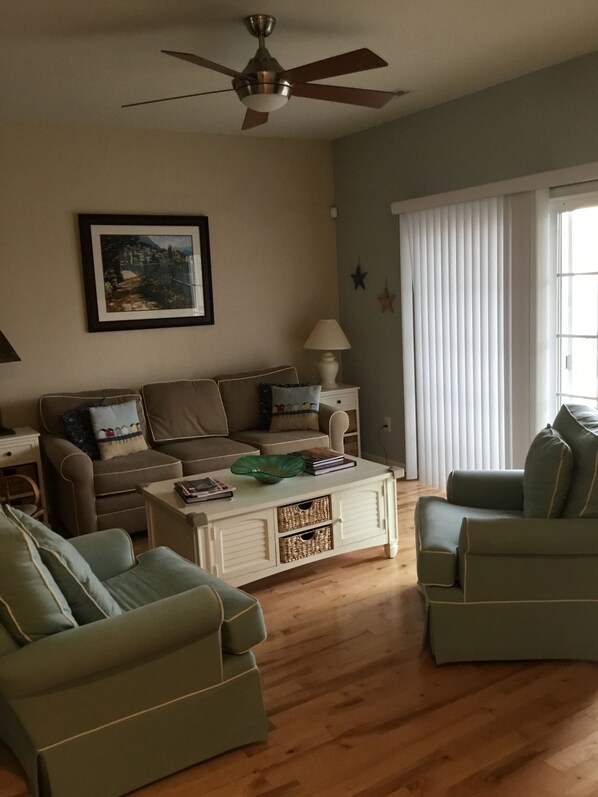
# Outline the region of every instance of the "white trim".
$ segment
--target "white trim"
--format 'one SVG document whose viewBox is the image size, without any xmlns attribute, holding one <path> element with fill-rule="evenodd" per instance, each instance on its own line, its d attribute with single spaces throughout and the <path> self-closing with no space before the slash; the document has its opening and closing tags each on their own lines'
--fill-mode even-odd
<svg viewBox="0 0 598 797">
<path fill-rule="evenodd" d="M 539 173 L 483 185 L 469 187 L 447 192 L 391 202 L 391 214 L 396 215 L 403 213 L 428 209 L 439 206 L 460 203 L 502 195 L 575 184 L 598 179 L 598 161 L 592 163 Z"/>
</svg>

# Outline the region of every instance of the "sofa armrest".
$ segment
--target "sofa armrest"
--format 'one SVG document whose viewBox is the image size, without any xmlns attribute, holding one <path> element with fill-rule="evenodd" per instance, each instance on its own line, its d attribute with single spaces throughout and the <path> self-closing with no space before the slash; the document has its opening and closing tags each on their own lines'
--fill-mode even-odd
<svg viewBox="0 0 598 797">
<path fill-rule="evenodd" d="M 447 482 L 447 501 L 452 504 L 478 508 L 516 510 L 521 511 L 523 507 L 523 470 L 487 470 L 473 471 L 457 470 L 450 473 Z"/>
<path fill-rule="evenodd" d="M 93 484 L 93 465 L 90 457 L 67 439 L 58 435 L 43 434 L 42 439 L 42 447 L 47 460 L 61 478 L 76 482 Z"/>
<path fill-rule="evenodd" d="M 136 560 L 131 538 L 123 529 L 110 529 L 91 533 L 70 540 L 71 543 L 88 563 L 96 576 L 103 581 L 127 571 L 136 564 Z"/>
<path fill-rule="evenodd" d="M 340 410 L 331 405 L 320 403 L 319 408 L 319 422 L 320 430 L 328 435 L 330 442 L 330 447 L 334 450 L 344 454 L 344 435 L 349 427 L 349 416 L 344 410 Z"/>
<path fill-rule="evenodd" d="M 110 673 L 144 661 L 175 648 L 184 646 L 195 640 L 214 635 L 220 648 L 219 631 L 223 617 L 222 603 L 211 586 L 203 585 L 131 611 L 38 640 L 0 659 L 0 692 L 9 697 L 22 697 L 58 688 L 63 685 L 90 678 L 97 680 Z"/>
<path fill-rule="evenodd" d="M 535 601 L 598 600 L 598 519 L 535 519 L 520 518 L 481 520 L 464 518 L 461 528 L 458 551 L 459 581 L 464 592 L 465 601 L 488 601 L 493 602 L 526 600 Z"/>
</svg>

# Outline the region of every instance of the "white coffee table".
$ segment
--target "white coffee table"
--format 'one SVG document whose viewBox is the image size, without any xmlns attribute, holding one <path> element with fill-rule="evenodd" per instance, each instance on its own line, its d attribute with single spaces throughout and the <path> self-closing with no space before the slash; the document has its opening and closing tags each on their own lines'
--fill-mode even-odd
<svg viewBox="0 0 598 797">
<path fill-rule="evenodd" d="M 356 467 L 330 474 L 314 476 L 305 473 L 272 485 L 265 485 L 248 476 L 236 476 L 226 469 L 209 474 L 236 487 L 234 498 L 185 505 L 174 491 L 174 479 L 139 487 L 146 503 L 149 547 L 164 545 L 230 583 L 238 586 L 319 559 L 383 544 L 387 557 L 394 557 L 398 549 L 398 538 L 395 479 L 404 474 L 400 468 L 391 468 L 358 458 Z M 289 545 L 303 545 L 302 541 L 285 539 L 292 535 L 302 535 L 309 547 L 311 532 L 317 532 L 328 540 L 331 549 L 316 553 L 309 553 L 303 558 L 287 561 Z M 310 517 L 316 507 L 318 518 Z"/>
</svg>

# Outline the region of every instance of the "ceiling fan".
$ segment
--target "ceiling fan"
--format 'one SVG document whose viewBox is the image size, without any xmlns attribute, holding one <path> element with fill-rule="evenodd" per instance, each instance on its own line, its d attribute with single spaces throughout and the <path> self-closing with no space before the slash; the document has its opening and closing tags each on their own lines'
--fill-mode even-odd
<svg viewBox="0 0 598 797">
<path fill-rule="evenodd" d="M 384 60 L 367 48 L 363 48 L 290 69 L 284 69 L 265 47 L 265 40 L 273 31 L 276 21 L 275 17 L 265 14 L 254 14 L 245 18 L 245 24 L 250 33 L 257 38 L 259 44 L 256 53 L 241 72 L 216 63 L 195 54 L 164 50 L 165 54 L 223 74 L 232 78 L 232 88 L 182 95 L 126 104 L 121 107 L 130 107 L 191 97 L 234 91 L 247 108 L 242 127 L 243 131 L 264 124 L 268 121 L 269 113 L 284 106 L 292 96 L 338 102 L 373 108 L 381 108 L 392 98 L 408 93 L 404 91 L 392 92 L 313 83 L 313 81 L 344 75 L 389 65 Z"/>
</svg>

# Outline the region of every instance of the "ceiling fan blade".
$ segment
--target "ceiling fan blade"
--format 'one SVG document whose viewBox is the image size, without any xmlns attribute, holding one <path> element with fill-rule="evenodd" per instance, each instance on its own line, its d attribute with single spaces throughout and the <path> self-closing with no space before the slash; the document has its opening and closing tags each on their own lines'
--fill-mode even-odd
<svg viewBox="0 0 598 797">
<path fill-rule="evenodd" d="M 120 107 L 124 108 L 163 102 L 199 96 L 201 96 L 222 93 L 233 91 L 235 89 L 231 88 L 229 89 L 225 89 L 202 92 L 190 94 L 169 97 L 138 102 L 125 104 Z"/>
<path fill-rule="evenodd" d="M 207 68 L 234 78 L 246 79 L 242 73 L 211 61 L 202 57 L 193 54 L 174 51 L 162 50 L 162 53 L 184 60 L 188 61 L 196 65 Z"/>
<path fill-rule="evenodd" d="M 400 93 L 330 85 L 306 83 L 307 84 L 296 84 L 293 89 L 293 96 L 337 102 L 375 108 L 380 108 Z M 399 92 L 403 94 L 408 92 Z"/>
<path fill-rule="evenodd" d="M 284 71 L 279 76 L 293 83 L 301 83 L 363 71 L 389 65 L 384 60 L 367 48 L 359 49 Z"/>
<path fill-rule="evenodd" d="M 267 122 L 269 117 L 269 113 L 259 112 L 248 108 L 242 125 L 242 130 L 244 130 L 259 126 Z"/>
</svg>

